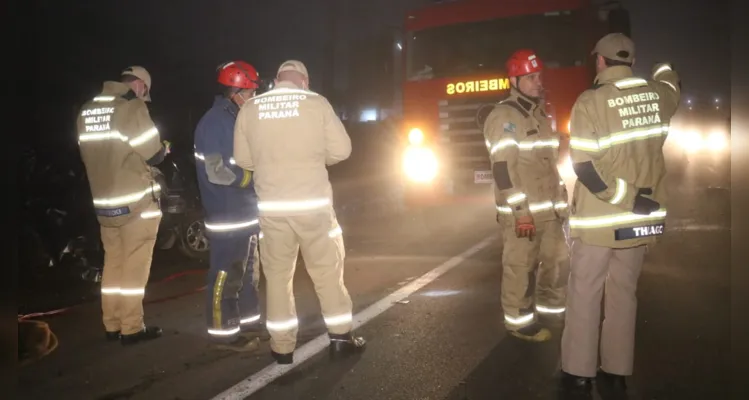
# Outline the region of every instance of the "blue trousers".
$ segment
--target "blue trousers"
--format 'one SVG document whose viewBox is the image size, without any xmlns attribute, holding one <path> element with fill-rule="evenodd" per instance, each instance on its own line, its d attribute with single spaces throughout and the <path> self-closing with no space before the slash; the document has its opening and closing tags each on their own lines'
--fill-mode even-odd
<svg viewBox="0 0 749 400">
<path fill-rule="evenodd" d="M 240 331 L 240 326 L 247 326 L 258 323 L 260 318 L 258 295 L 253 283 L 253 265 L 257 255 L 258 233 L 251 231 L 241 231 L 239 232 L 211 232 L 210 238 L 210 267 L 207 278 L 206 314 L 208 331 L 212 336 L 221 337 L 232 336 Z"/>
</svg>

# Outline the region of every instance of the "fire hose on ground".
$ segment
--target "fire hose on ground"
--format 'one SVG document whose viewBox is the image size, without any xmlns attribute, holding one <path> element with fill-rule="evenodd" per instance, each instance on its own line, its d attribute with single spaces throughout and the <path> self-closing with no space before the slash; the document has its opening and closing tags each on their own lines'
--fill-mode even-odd
<svg viewBox="0 0 749 400">
<path fill-rule="evenodd" d="M 90 302 L 85 302 L 80 304 L 44 312 L 39 312 L 22 315 L 18 315 L 18 321 L 61 314 L 65 313 L 75 308 Z M 206 289 L 205 285 L 200 287 L 173 295 L 144 301 L 144 305 L 160 303 L 184 297 L 201 292 Z M 160 281 L 154 282 L 157 284 L 165 283 L 184 276 L 202 274 L 208 273 L 206 269 L 195 269 L 180 272 L 170 275 Z"/>
</svg>

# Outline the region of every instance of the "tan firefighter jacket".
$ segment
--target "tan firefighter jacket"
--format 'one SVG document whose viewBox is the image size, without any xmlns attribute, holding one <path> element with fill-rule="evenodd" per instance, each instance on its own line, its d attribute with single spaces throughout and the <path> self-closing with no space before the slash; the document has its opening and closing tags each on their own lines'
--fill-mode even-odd
<svg viewBox="0 0 749 400">
<path fill-rule="evenodd" d="M 135 96 L 128 86 L 119 82 L 108 81 L 104 83 L 102 93 L 83 105 L 77 120 L 78 137 L 80 152 L 86 171 L 98 221 L 103 226 L 115 227 L 123 225 L 132 218 L 153 218 L 161 216 L 156 200 L 161 187 L 155 182 L 148 162 L 163 158 L 165 151 L 161 143 L 159 133 L 150 117 L 146 104 Z"/>
<path fill-rule="evenodd" d="M 664 232 L 666 215 L 666 196 L 664 178 L 666 171 L 662 147 L 668 134 L 670 120 L 677 108 L 680 98 L 679 76 L 665 63 L 654 67 L 651 81 L 635 77 L 630 67 L 618 66 L 607 68 L 597 76 L 593 87 L 580 95 L 573 107 L 571 118 L 571 157 L 578 179 L 575 185 L 570 218 L 571 236 L 579 238 L 586 244 L 614 248 L 625 248 L 652 243 Z M 645 215 L 632 212 L 638 192 L 660 204 L 660 209 Z"/>
<path fill-rule="evenodd" d="M 236 121 L 234 137 L 234 158 L 237 165 L 254 172 L 255 188 L 259 199 L 258 208 L 260 216 L 290 216 L 326 212 L 332 208 L 332 190 L 326 167 L 347 159 L 351 153 L 351 141 L 343 125 L 326 98 L 314 92 L 299 88 L 291 82 L 281 81 L 271 90 L 253 98 L 243 105 Z"/>
<path fill-rule="evenodd" d="M 559 135 L 552 131 L 548 118 L 540 106 L 513 88 L 509 97 L 498 104 L 488 117 L 484 125 L 484 134 L 489 151 L 494 179 L 496 204 L 501 223 L 512 224 L 517 217 L 532 215 L 535 222 L 540 222 L 568 218 L 566 189 L 557 169 Z"/>
</svg>

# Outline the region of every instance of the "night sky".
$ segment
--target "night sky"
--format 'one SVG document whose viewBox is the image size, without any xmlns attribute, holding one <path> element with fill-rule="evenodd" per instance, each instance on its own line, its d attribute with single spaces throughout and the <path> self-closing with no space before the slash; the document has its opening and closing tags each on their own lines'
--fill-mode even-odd
<svg viewBox="0 0 749 400">
<path fill-rule="evenodd" d="M 728 102 L 730 95 L 730 2 L 726 0 L 714 0 L 708 1 L 690 0 L 667 1 L 663 0 L 622 0 L 623 4 L 631 11 L 632 37 L 636 44 L 637 58 L 635 71 L 646 76 L 654 62 L 665 61 L 672 62 L 681 75 L 684 97 L 710 98 L 717 96 Z M 678 4 L 678 8 L 671 5 Z"/>
<path fill-rule="evenodd" d="M 271 77 L 279 63 L 288 58 L 300 59 L 306 63 L 311 73 L 312 89 L 324 93 L 334 72 L 336 89 L 345 91 L 347 73 L 343 60 L 358 40 L 391 32 L 395 35 L 406 10 L 430 2 L 426 0 L 388 0 L 366 1 L 344 0 L 228 0 L 214 1 L 202 0 L 158 1 L 148 0 L 73 2 L 54 0 L 35 0 L 35 44 L 36 66 L 54 65 L 55 74 L 44 74 L 34 86 L 38 100 L 36 144 L 52 144 L 70 137 L 75 113 L 82 102 L 95 94 L 104 80 L 118 79 L 118 73 L 128 65 L 139 64 L 147 67 L 153 77 L 153 113 L 166 138 L 185 135 L 213 99 L 216 65 L 234 58 L 241 58 L 255 65 L 266 79 Z M 631 13 L 633 38 L 637 45 L 637 72 L 647 74 L 654 61 L 672 61 L 682 75 L 685 95 L 698 98 L 729 97 L 729 69 L 728 0 L 709 1 L 709 6 L 698 0 L 661 1 L 657 0 L 622 0 Z M 331 73 L 327 63 L 332 50 L 338 63 Z M 334 51 L 329 46 L 332 34 L 336 38 Z M 678 9 L 667 4 L 679 4 Z"/>
</svg>

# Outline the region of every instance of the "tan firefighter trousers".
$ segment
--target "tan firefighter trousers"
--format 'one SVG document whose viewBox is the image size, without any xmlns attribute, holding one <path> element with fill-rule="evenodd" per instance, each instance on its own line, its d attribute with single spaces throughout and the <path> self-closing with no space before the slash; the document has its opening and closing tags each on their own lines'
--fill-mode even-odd
<svg viewBox="0 0 749 400">
<path fill-rule="evenodd" d="M 533 239 L 516 237 L 514 224 L 503 224 L 503 253 L 502 258 L 503 268 L 501 297 L 506 329 L 513 331 L 532 324 L 537 321 L 536 312 L 548 314 L 559 314 L 565 312 L 565 294 L 569 271 L 569 251 L 562 222 L 557 220 L 536 223 L 536 234 Z"/>
<path fill-rule="evenodd" d="M 136 217 L 121 227 L 101 227 L 101 237 L 105 251 L 103 277 L 101 282 L 103 321 L 106 330 L 110 332 L 120 331 L 124 335 L 136 333 L 142 330 L 144 326 L 143 317 L 143 300 L 145 289 L 149 276 L 155 242 L 161 217 L 147 218 Z"/>
<path fill-rule="evenodd" d="M 263 271 L 267 285 L 267 320 L 266 325 L 271 336 L 271 349 L 277 353 L 286 354 L 295 350 L 298 328 L 298 324 L 293 287 L 293 281 L 298 253 L 300 248 L 307 271 L 313 282 L 325 322 L 330 333 L 337 334 L 348 333 L 352 328 L 352 301 L 344 284 L 343 273 L 345 252 L 341 230 L 336 220 L 334 211 L 331 210 L 315 214 L 283 217 L 259 217 L 263 237 L 260 241 L 260 254 Z"/>
<path fill-rule="evenodd" d="M 625 249 L 616 249 L 587 245 L 578 239 L 574 239 L 572 244 L 571 271 L 567 297 L 567 309 L 565 327 L 562 338 L 562 369 L 566 372 L 577 376 L 595 377 L 598 365 L 599 333 L 600 328 L 600 352 L 602 369 L 609 373 L 626 376 L 632 374 L 634 354 L 636 312 L 637 306 L 636 289 L 646 251 L 646 245 Z M 601 326 L 601 302 L 605 292 L 604 320 Z"/>
</svg>

